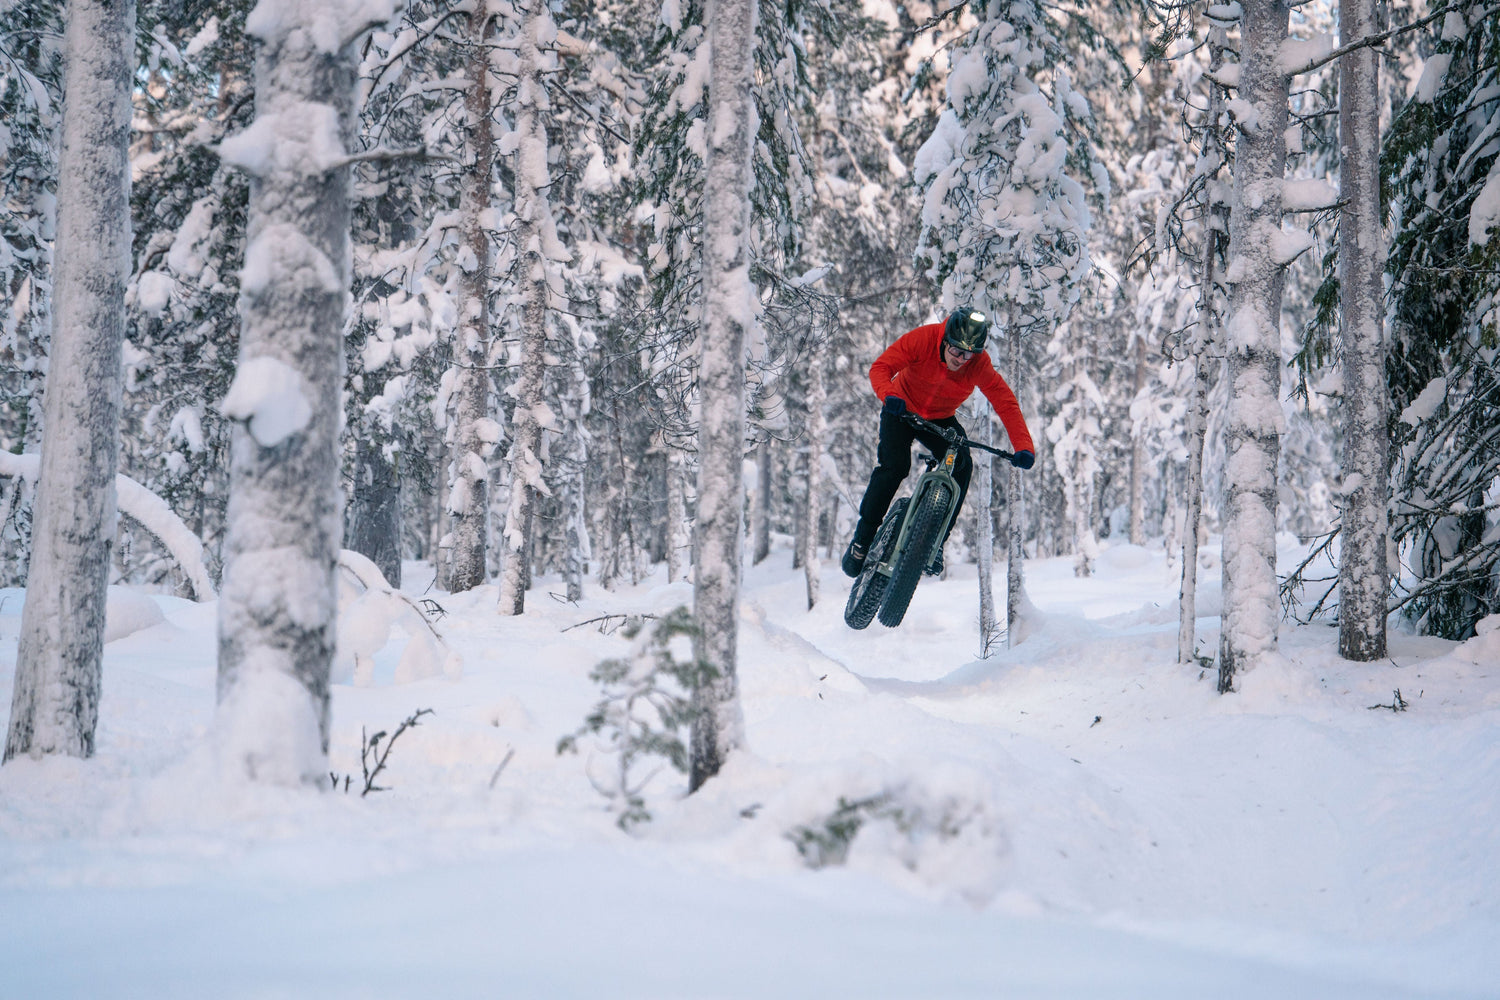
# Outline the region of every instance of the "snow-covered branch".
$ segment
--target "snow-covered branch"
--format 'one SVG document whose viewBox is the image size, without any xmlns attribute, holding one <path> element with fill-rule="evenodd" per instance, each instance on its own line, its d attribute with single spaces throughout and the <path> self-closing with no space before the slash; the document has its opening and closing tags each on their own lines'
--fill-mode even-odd
<svg viewBox="0 0 1500 1000">
<path fill-rule="evenodd" d="M 135 480 L 122 474 L 116 474 L 117 505 L 120 513 L 133 519 L 160 541 L 183 571 L 198 601 L 208 601 L 216 596 L 214 586 L 203 562 L 203 547 L 201 541 L 171 509 L 165 500 Z M 0 477 L 11 477 L 34 482 L 39 474 L 40 456 L 31 452 L 18 455 L 0 451 Z"/>
</svg>

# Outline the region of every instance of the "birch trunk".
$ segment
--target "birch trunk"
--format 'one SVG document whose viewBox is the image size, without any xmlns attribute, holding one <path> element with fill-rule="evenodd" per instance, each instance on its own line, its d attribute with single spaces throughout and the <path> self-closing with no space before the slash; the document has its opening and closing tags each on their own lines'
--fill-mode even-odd
<svg viewBox="0 0 1500 1000">
<path fill-rule="evenodd" d="M 1242 5 L 1240 98 L 1254 110 L 1248 121 L 1239 121 L 1227 278 L 1233 287 L 1227 330 L 1226 487 L 1224 508 L 1223 613 L 1219 655 L 1218 691 L 1232 691 L 1236 675 L 1276 650 L 1279 612 L 1275 546 L 1279 436 L 1283 421 L 1280 405 L 1280 317 L 1285 261 L 1279 258 L 1288 112 L 1288 77 L 1276 63 L 1288 33 L 1289 9 L 1284 0 L 1247 0 Z"/>
<path fill-rule="evenodd" d="M 455 356 L 458 362 L 453 398 L 452 451 L 448 505 L 451 516 L 448 589 L 455 594 L 478 586 L 486 580 L 489 475 L 486 454 L 493 449 L 495 436 L 491 408 L 489 289 L 493 258 L 484 218 L 489 209 L 494 156 L 488 37 L 491 13 L 483 5 L 469 14 L 468 88 L 464 100 L 468 128 L 467 145 L 472 158 L 463 171 L 460 192 L 460 223 L 463 254 L 459 291 L 459 324 Z"/>
<path fill-rule="evenodd" d="M 1013 647 L 1018 640 L 1017 633 L 1025 604 L 1023 570 L 1024 488 L 1021 470 L 1012 465 L 1008 470 L 1005 487 L 1008 523 L 1007 530 L 1007 609 L 1006 624 L 1007 648 Z M 1020 332 L 1013 330 L 1008 338 L 1008 363 L 1007 380 L 1019 401 L 1025 388 L 1024 363 Z"/>
<path fill-rule="evenodd" d="M 1378 66 L 1375 49 L 1366 46 L 1344 55 L 1340 61 L 1340 97 L 1341 201 L 1339 255 L 1341 298 L 1344 451 L 1343 469 L 1346 494 L 1341 533 L 1339 651 L 1348 660 L 1369 661 L 1386 657 L 1386 605 L 1390 582 L 1387 561 L 1388 517 L 1388 395 L 1385 374 L 1386 349 L 1382 287 L 1385 241 L 1379 217 L 1379 165 Z M 1374 0 L 1355 0 L 1339 9 L 1344 44 L 1376 33 Z"/>
<path fill-rule="evenodd" d="M 772 468 L 773 437 L 766 431 L 758 449 L 757 486 L 751 507 L 752 524 L 751 533 L 753 540 L 752 565 L 757 565 L 768 557 L 770 549 L 770 521 L 771 493 L 773 481 Z"/>
<path fill-rule="evenodd" d="M 1207 419 L 1208 372 L 1209 358 L 1201 354 L 1191 360 L 1194 365 L 1193 389 L 1187 405 L 1187 462 L 1183 522 L 1181 581 L 1179 595 L 1180 615 L 1178 649 L 1178 663 L 1185 664 L 1196 663 L 1196 595 L 1198 560 L 1198 536 L 1202 515 L 1203 486 L 1202 465 Z M 1211 263 L 1204 268 L 1210 278 L 1213 270 Z"/>
<path fill-rule="evenodd" d="M 1146 450 L 1146 435 L 1139 421 L 1132 421 L 1132 445 L 1129 475 L 1129 508 L 1128 541 L 1134 545 L 1145 545 L 1144 514 L 1144 499 L 1147 457 Z M 1135 340 L 1134 359 L 1135 363 L 1133 400 L 1139 400 L 1146 383 L 1147 369 L 1146 341 L 1143 336 Z"/>
<path fill-rule="evenodd" d="M 826 429 L 824 409 L 826 392 L 820 367 L 812 366 L 807 396 L 807 473 L 804 527 L 802 534 L 802 563 L 806 584 L 807 606 L 810 611 L 816 606 L 820 595 L 821 560 L 818 555 L 819 522 L 821 517 L 822 491 L 820 487 Z"/>
<path fill-rule="evenodd" d="M 673 582 L 685 578 L 687 569 L 685 556 L 690 556 L 691 542 L 688 532 L 688 516 L 686 502 L 686 491 L 688 479 L 687 458 L 681 449 L 666 442 L 667 486 L 667 521 L 666 530 L 668 581 Z"/>
<path fill-rule="evenodd" d="M 33 540 L 4 758 L 58 754 L 87 757 L 93 754 L 100 693 L 106 594 L 116 516 L 115 474 L 119 448 L 125 287 L 131 271 L 130 186 L 128 148 L 134 63 L 135 7 L 133 0 L 70 0 L 67 6 L 62 139 L 59 166 L 52 339 L 46 385 L 39 479 L 33 502 Z"/>
<path fill-rule="evenodd" d="M 694 548 L 695 618 L 699 628 L 697 655 L 714 673 L 694 689 L 695 714 L 691 733 L 689 789 L 694 791 L 721 768 L 729 752 L 742 742 L 743 720 L 737 692 L 737 645 L 744 487 L 742 469 L 745 432 L 745 351 L 750 327 L 755 321 L 755 298 L 749 275 L 749 204 L 753 142 L 757 131 L 752 60 L 756 29 L 755 0 L 712 0 L 709 8 L 710 86 L 707 166 L 704 193 L 704 312 L 701 334 L 699 483 Z"/>
<path fill-rule="evenodd" d="M 353 134 L 356 25 L 342 39 L 330 38 L 319 16 L 261 3 L 247 19 L 246 32 L 259 40 L 255 69 L 256 119 L 248 131 L 221 144 L 222 157 L 250 173 L 246 258 L 239 305 L 242 323 L 238 369 L 221 409 L 233 420 L 224 576 L 219 608 L 217 735 L 221 764 L 230 776 L 279 784 L 326 784 L 329 714 L 329 672 L 335 646 L 337 561 L 341 545 L 339 442 L 343 328 L 350 282 L 350 170 L 337 159 Z"/>
<path fill-rule="evenodd" d="M 518 81 L 516 130 L 519 138 L 515 168 L 515 201 L 521 299 L 521 361 L 519 377 L 511 390 L 516 400 L 509 457 L 512 484 L 505 529 L 506 554 L 499 604 L 501 614 L 519 615 L 524 612 L 525 594 L 529 585 L 537 498 L 546 493 L 541 455 L 545 386 L 549 256 L 556 253 L 557 237 L 547 194 L 551 182 L 547 165 L 548 145 L 544 117 L 549 109 L 544 74 L 547 70 L 539 44 L 555 31 L 544 3 L 538 0 L 525 10 L 518 47 Z"/>
<path fill-rule="evenodd" d="M 1203 193 L 1204 237 L 1198 308 L 1199 329 L 1192 343 L 1193 385 L 1187 408 L 1187 462 L 1183 520 L 1178 663 L 1197 663 L 1196 634 L 1196 596 L 1198 561 L 1198 545 L 1203 503 L 1203 458 L 1208 416 L 1208 399 L 1213 350 L 1218 343 L 1220 260 L 1228 235 L 1227 207 L 1214 197 L 1215 183 L 1207 184 Z M 1225 105 L 1225 91 L 1211 82 L 1202 155 L 1205 164 L 1214 168 L 1210 180 L 1216 180 L 1218 171 L 1229 160 L 1218 124 Z M 1223 64 L 1228 37 L 1225 28 L 1214 26 L 1209 33 L 1210 65 L 1215 74 Z"/>
<path fill-rule="evenodd" d="M 976 541 L 978 566 L 980 651 L 982 656 L 987 657 L 1001 628 L 997 619 L 993 589 L 993 468 L 994 456 L 987 452 L 974 452 L 974 474 L 969 495 L 975 511 L 977 524 Z M 984 426 L 984 443 L 994 447 L 994 424 L 982 403 L 975 408 Z"/>
</svg>

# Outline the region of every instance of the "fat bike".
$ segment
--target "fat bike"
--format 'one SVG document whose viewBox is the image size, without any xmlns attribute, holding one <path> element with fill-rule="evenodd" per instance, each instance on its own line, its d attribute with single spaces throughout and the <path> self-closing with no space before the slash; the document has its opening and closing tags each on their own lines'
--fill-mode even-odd
<svg viewBox="0 0 1500 1000">
<path fill-rule="evenodd" d="M 864 567 L 851 588 L 844 613 L 845 623 L 853 629 L 865 629 L 877 616 L 882 624 L 892 628 L 901 624 L 920 578 L 940 549 L 957 509 L 958 485 L 951 472 L 962 447 L 977 448 L 1008 459 L 1012 454 L 966 438 L 957 429 L 940 426 L 909 412 L 901 418 L 915 428 L 929 431 L 941 436 L 947 445 L 941 458 L 930 454 L 922 456 L 926 466 L 910 495 L 897 498 L 888 511 L 868 551 Z"/>
</svg>

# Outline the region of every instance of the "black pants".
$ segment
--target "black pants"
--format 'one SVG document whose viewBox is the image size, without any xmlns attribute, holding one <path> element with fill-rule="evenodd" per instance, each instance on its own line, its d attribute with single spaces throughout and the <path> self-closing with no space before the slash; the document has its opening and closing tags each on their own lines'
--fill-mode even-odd
<svg viewBox="0 0 1500 1000">
<path fill-rule="evenodd" d="M 942 437 L 930 431 L 915 429 L 900 417 L 882 412 L 876 464 L 860 506 L 860 517 L 853 536 L 856 544 L 867 547 L 873 539 L 896 493 L 910 472 L 912 443 L 918 441 L 939 458 L 946 453 L 947 444 Z M 952 473 L 959 489 L 952 527 L 966 495 L 972 473 L 972 459 L 968 447 L 962 447 L 956 456 Z M 954 416 L 931 422 L 943 427 L 954 428 L 966 436 L 961 424 Z"/>
</svg>

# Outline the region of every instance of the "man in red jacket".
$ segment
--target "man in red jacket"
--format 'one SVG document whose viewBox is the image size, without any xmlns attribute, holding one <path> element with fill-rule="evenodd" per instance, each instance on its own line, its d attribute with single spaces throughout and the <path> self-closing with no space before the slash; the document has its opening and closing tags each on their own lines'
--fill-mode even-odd
<svg viewBox="0 0 1500 1000">
<path fill-rule="evenodd" d="M 1034 465 L 1034 446 L 1016 397 L 994 368 L 984 349 L 991 324 L 985 315 L 965 306 L 953 312 L 944 322 L 918 327 L 899 338 L 871 365 L 869 377 L 876 396 L 883 401 L 876 465 L 862 500 L 858 524 L 842 560 L 842 569 L 850 578 L 860 575 L 869 548 L 894 496 L 911 469 L 911 445 L 915 439 L 941 457 L 947 445 L 936 433 L 911 427 L 901 416 L 907 410 L 941 426 L 964 430 L 954 415 L 977 387 L 983 393 L 1004 423 L 1014 453 L 1011 463 L 1025 470 Z M 968 448 L 962 448 L 954 462 L 953 474 L 959 489 L 957 503 L 961 509 L 973 468 Z M 935 576 L 943 570 L 941 547 L 926 571 Z"/>
</svg>

